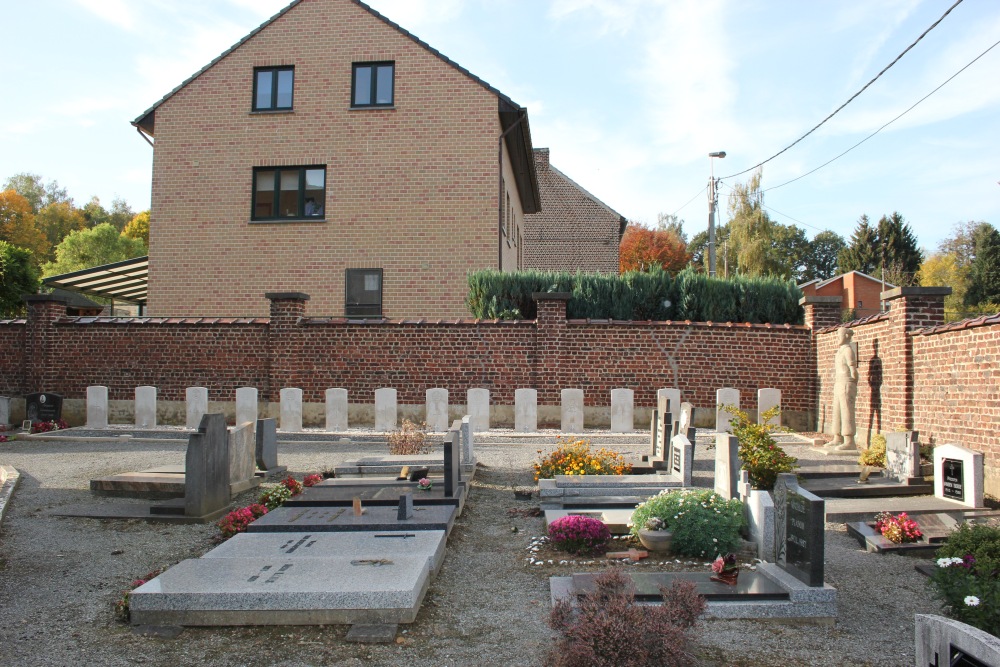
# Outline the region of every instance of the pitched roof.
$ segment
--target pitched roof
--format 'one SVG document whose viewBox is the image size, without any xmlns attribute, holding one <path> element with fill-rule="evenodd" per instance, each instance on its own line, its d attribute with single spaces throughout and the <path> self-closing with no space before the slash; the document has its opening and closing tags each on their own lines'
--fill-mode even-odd
<svg viewBox="0 0 1000 667">
<path fill-rule="evenodd" d="M 360 0 L 349 0 L 414 42 L 445 63 L 498 97 L 498 111 L 502 129 L 505 133 L 513 125 L 517 125 L 507 136 L 505 140 L 517 180 L 518 189 L 525 212 L 534 213 L 541 209 L 537 177 L 531 155 L 532 146 L 526 108 L 520 106 L 502 92 Z M 141 132 L 154 137 L 156 109 L 178 92 L 299 4 L 303 0 L 293 0 L 290 4 L 270 18 L 170 91 L 131 123 Z"/>
<path fill-rule="evenodd" d="M 540 189 L 542 208 L 541 212 L 525 216 L 524 239 L 525 246 L 523 263 L 526 268 L 613 272 L 617 274 L 619 267 L 619 245 L 627 223 L 624 217 L 559 170 L 550 165 L 548 148 L 534 149 L 534 161 Z"/>
<path fill-rule="evenodd" d="M 851 273 L 861 276 L 875 282 L 882 283 L 882 280 L 869 275 L 860 271 L 854 270 L 830 278 L 825 280 L 814 279 L 810 281 L 797 285 L 800 289 L 805 287 L 816 281 L 816 289 L 819 289 Z M 885 281 L 885 286 L 888 290 L 897 286 Z"/>
</svg>

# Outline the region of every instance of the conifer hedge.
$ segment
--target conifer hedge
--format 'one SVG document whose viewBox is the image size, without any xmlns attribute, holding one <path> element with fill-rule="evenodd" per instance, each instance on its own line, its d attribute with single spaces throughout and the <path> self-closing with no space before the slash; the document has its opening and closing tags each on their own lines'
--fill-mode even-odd
<svg viewBox="0 0 1000 667">
<path fill-rule="evenodd" d="M 474 317 L 486 319 L 535 319 L 537 306 L 530 295 L 537 292 L 567 292 L 572 295 L 566 307 L 568 319 L 677 320 L 786 324 L 803 324 L 803 311 L 798 302 L 802 294 L 794 282 L 772 277 L 749 277 L 713 278 L 692 269 L 686 269 L 675 276 L 663 271 L 625 273 L 621 275 L 561 272 L 525 271 L 510 273 L 487 270 L 470 273 L 468 278 L 469 290 L 467 304 Z"/>
</svg>

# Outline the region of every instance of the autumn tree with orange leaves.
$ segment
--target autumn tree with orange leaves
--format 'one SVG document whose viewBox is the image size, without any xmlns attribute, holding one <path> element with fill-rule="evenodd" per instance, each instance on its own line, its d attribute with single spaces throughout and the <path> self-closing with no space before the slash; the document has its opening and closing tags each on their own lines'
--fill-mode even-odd
<svg viewBox="0 0 1000 667">
<path fill-rule="evenodd" d="M 674 231 L 663 229 L 653 229 L 633 224 L 628 226 L 620 244 L 620 272 L 637 271 L 649 271 L 658 266 L 670 273 L 675 273 L 684 269 L 690 261 L 691 255 L 687 250 L 687 245 Z"/>
</svg>

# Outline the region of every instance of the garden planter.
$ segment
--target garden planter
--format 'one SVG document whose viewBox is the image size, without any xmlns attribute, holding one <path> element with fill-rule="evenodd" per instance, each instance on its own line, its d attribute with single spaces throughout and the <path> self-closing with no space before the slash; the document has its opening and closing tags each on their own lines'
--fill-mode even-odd
<svg viewBox="0 0 1000 667">
<path fill-rule="evenodd" d="M 641 544 L 649 551 L 656 553 L 664 554 L 671 553 L 672 547 L 673 534 L 671 530 L 652 530 L 640 529 L 638 536 Z"/>
</svg>

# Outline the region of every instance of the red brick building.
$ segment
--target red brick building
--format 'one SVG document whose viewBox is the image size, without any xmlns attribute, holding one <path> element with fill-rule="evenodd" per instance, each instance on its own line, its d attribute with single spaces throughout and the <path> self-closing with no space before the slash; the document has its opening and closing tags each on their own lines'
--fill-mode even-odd
<svg viewBox="0 0 1000 667">
<path fill-rule="evenodd" d="M 534 149 L 534 159 L 540 190 L 542 211 L 525 216 L 523 232 L 524 240 L 520 266 L 528 269 L 618 273 L 620 243 L 627 224 L 626 219 L 550 164 L 548 148 Z"/>
<path fill-rule="evenodd" d="M 842 309 L 854 310 L 854 317 L 863 318 L 878 314 L 881 310 L 880 295 L 882 291 L 893 289 L 897 286 L 882 281 L 859 271 L 853 271 L 825 280 L 815 279 L 799 286 L 805 296 L 837 296 L 842 297 Z"/>
<path fill-rule="evenodd" d="M 269 308 L 264 292 L 301 291 L 311 294 L 310 310 L 317 315 L 381 317 L 459 317 L 466 314 L 467 272 L 485 268 L 516 269 L 525 216 L 541 209 L 526 109 L 358 0 L 296 0 L 164 97 L 132 123 L 154 141 L 149 256 L 149 315 L 264 316 Z"/>
</svg>

